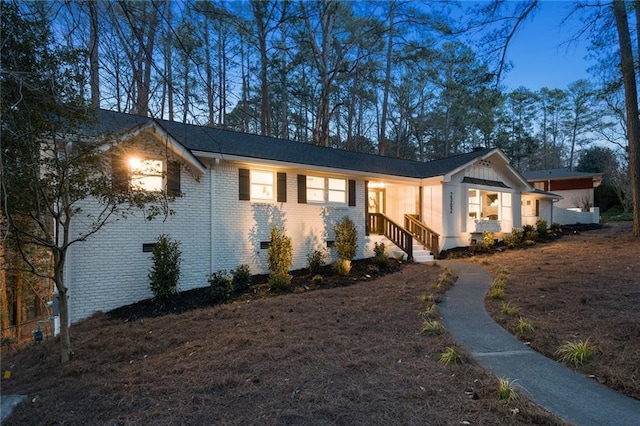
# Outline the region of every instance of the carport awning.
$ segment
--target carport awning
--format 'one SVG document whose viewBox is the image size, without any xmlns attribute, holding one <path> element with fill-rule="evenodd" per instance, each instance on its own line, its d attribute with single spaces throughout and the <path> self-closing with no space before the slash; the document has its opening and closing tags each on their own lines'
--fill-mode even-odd
<svg viewBox="0 0 640 426">
<path fill-rule="evenodd" d="M 504 183 L 504 182 L 477 178 L 469 177 L 464 177 L 462 182 L 464 183 L 468 183 L 480 185 L 496 187 L 505 188 L 511 188 Z"/>
</svg>

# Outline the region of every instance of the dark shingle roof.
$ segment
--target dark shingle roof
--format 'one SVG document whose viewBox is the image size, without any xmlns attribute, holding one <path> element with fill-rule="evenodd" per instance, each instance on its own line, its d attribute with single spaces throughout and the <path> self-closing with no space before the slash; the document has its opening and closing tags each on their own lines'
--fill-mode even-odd
<svg viewBox="0 0 640 426">
<path fill-rule="evenodd" d="M 176 140 L 189 150 L 237 156 L 257 159 L 278 161 L 295 164 L 335 168 L 346 170 L 414 178 L 425 178 L 443 175 L 456 169 L 493 150 L 494 149 L 482 149 L 426 163 L 376 155 L 360 153 L 275 138 L 163 120 L 104 110 L 98 110 L 98 122 L 93 131 L 97 134 L 111 133 L 118 134 L 154 121 Z"/>
<path fill-rule="evenodd" d="M 567 168 L 560 168 L 556 169 L 549 169 L 532 171 L 522 172 L 523 177 L 529 181 L 541 180 L 554 179 L 561 179 L 580 178 L 596 176 L 602 175 L 602 173 L 590 173 L 584 172 L 572 171 Z"/>
</svg>

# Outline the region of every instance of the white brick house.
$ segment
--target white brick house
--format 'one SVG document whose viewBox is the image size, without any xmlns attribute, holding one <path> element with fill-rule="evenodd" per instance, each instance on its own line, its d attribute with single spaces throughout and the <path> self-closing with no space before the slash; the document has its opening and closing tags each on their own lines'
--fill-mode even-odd
<svg viewBox="0 0 640 426">
<path fill-rule="evenodd" d="M 179 291 L 206 286 L 209 273 L 248 263 L 252 273 L 265 273 L 270 224 L 284 226 L 293 243 L 293 270 L 306 267 L 308 254 L 315 249 L 327 249 L 332 255 L 333 225 L 344 216 L 349 216 L 356 225 L 358 233 L 358 258 L 370 257 L 379 233 L 384 233 L 412 258 L 423 247 L 437 255 L 442 250 L 467 245 L 487 229 L 501 235 L 523 225 L 521 204 L 529 198 L 550 207 L 555 195 L 535 190 L 510 164 L 506 156 L 498 149 L 479 149 L 472 152 L 426 163 L 332 149 L 295 142 L 100 110 L 98 114 L 99 125 L 93 131 L 94 136 L 129 145 L 127 158 L 117 157 L 114 170 L 126 165 L 128 183 L 164 189 L 177 185 L 181 194 L 171 205 L 174 215 L 148 221 L 143 212 L 109 225 L 86 241 L 70 248 L 66 267 L 71 321 L 75 322 L 97 311 L 104 311 L 151 297 L 147 276 L 151 265 L 150 247 L 161 233 L 181 242 L 182 264 Z M 92 209 L 91 201 L 87 201 L 84 209 Z"/>
</svg>

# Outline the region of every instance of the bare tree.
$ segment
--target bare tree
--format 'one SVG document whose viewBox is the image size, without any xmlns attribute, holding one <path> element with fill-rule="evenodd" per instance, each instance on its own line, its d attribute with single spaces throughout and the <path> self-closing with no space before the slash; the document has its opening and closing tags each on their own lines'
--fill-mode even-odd
<svg viewBox="0 0 640 426">
<path fill-rule="evenodd" d="M 625 101 L 627 121 L 627 132 L 630 176 L 633 213 L 633 233 L 634 237 L 640 237 L 640 120 L 638 106 L 638 95 L 636 83 L 638 76 L 638 71 L 635 67 L 626 5 L 626 1 L 612 1 L 612 7 L 617 29 L 620 52 L 620 65 L 625 94 Z M 640 29 L 640 2 L 634 0 L 633 5 L 636 17 L 636 27 Z"/>
</svg>

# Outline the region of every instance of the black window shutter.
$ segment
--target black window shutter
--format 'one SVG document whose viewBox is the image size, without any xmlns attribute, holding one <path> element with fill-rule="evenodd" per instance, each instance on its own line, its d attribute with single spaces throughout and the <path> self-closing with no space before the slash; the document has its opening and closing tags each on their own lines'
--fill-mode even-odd
<svg viewBox="0 0 640 426">
<path fill-rule="evenodd" d="M 278 172 L 277 175 L 277 202 L 286 202 L 287 200 L 287 196 L 286 177 L 287 177 L 286 173 L 282 172 Z"/>
<path fill-rule="evenodd" d="M 249 169 L 239 169 L 239 200 L 250 200 L 250 173 Z"/>
<path fill-rule="evenodd" d="M 306 188 L 306 175 L 297 175 L 298 185 L 298 203 L 307 203 Z"/>
<path fill-rule="evenodd" d="M 180 195 L 181 191 L 181 164 L 177 161 L 168 161 L 167 166 L 167 191 L 168 195 Z"/>
<path fill-rule="evenodd" d="M 128 190 L 129 182 L 129 170 L 128 165 L 123 156 L 119 154 L 113 154 L 111 158 L 112 166 L 112 191 L 119 193 L 125 192 Z"/>
<path fill-rule="evenodd" d="M 354 180 L 349 180 L 348 183 L 348 205 L 351 206 L 356 206 L 356 181 Z"/>
</svg>

